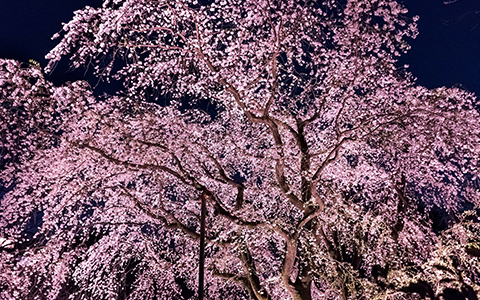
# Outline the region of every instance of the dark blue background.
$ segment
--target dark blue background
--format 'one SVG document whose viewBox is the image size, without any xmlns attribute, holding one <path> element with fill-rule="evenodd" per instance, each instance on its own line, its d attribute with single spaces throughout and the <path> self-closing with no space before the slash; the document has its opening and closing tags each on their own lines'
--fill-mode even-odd
<svg viewBox="0 0 480 300">
<path fill-rule="evenodd" d="M 400 65 L 409 64 L 412 72 L 418 79 L 419 84 L 432 88 L 442 86 L 450 87 L 455 85 L 459 85 L 480 95 L 480 12 L 480 0 L 461 0 L 446 6 L 442 0 L 403 0 L 404 5 L 410 10 L 410 16 L 420 15 L 419 25 L 420 33 L 416 40 L 411 41 L 412 50 L 400 60 Z M 42 66 L 46 66 L 45 54 L 57 43 L 49 38 L 62 28 L 62 22 L 68 22 L 73 16 L 73 11 L 81 8 L 86 5 L 97 6 L 101 5 L 101 0 L 2 0 L 0 7 L 0 58 L 12 58 L 26 62 L 30 59 L 38 61 Z M 84 70 L 68 72 L 68 63 L 64 60 L 48 78 L 58 85 L 65 81 L 83 78 Z M 104 89 L 113 91 L 114 85 L 99 85 Z"/>
<path fill-rule="evenodd" d="M 418 83 L 429 88 L 444 86 L 450 87 L 458 84 L 480 96 L 480 0 L 458 0 L 454 3 L 445 6 L 444 0 L 406 0 L 402 1 L 409 10 L 411 15 L 420 15 L 419 26 L 419 36 L 411 42 L 412 48 L 401 61 L 410 65 L 410 70 L 418 79 Z"/>
</svg>

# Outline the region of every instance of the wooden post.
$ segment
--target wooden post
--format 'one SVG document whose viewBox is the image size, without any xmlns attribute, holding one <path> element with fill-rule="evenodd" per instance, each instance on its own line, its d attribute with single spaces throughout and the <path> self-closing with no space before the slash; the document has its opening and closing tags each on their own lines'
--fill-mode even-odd
<svg viewBox="0 0 480 300">
<path fill-rule="evenodd" d="M 198 298 L 199 300 L 203 300 L 204 299 L 203 290 L 204 283 L 204 279 L 205 247 L 205 229 L 206 207 L 206 197 L 205 193 L 202 193 L 201 198 L 201 213 L 200 242 L 200 246 L 199 269 L 199 279 L 198 294 Z"/>
</svg>

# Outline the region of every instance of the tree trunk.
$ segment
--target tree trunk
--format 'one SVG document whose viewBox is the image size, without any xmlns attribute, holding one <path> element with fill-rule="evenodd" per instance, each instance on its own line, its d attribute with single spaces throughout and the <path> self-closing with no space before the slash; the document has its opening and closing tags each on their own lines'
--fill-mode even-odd
<svg viewBox="0 0 480 300">
<path fill-rule="evenodd" d="M 297 292 L 297 296 L 295 300 L 312 300 L 311 293 L 311 289 L 312 281 L 313 280 L 309 279 L 304 281 L 297 280 L 293 286 L 294 288 Z"/>
<path fill-rule="evenodd" d="M 311 294 L 311 289 L 313 278 L 312 274 L 311 273 L 311 269 L 309 263 L 307 263 L 307 265 L 303 267 L 300 268 L 298 275 L 294 283 L 293 284 L 294 289 L 297 291 L 298 297 L 299 300 L 310 300 L 312 299 Z M 305 253 L 303 253 L 303 255 L 308 255 Z"/>
</svg>

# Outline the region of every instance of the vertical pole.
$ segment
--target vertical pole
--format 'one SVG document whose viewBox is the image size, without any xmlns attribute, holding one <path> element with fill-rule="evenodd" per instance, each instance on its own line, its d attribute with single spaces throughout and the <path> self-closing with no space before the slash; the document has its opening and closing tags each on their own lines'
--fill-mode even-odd
<svg viewBox="0 0 480 300">
<path fill-rule="evenodd" d="M 204 272 L 204 265 L 205 259 L 204 255 L 205 251 L 205 228 L 206 206 L 206 196 L 204 192 L 201 196 L 201 215 L 200 242 L 200 246 L 199 269 L 199 279 L 198 294 L 198 298 L 199 300 L 203 300 Z"/>
</svg>

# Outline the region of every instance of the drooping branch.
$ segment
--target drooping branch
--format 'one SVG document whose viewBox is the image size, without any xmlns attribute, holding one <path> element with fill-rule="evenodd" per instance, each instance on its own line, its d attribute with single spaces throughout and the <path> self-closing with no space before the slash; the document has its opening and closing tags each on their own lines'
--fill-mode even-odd
<svg viewBox="0 0 480 300">
<path fill-rule="evenodd" d="M 170 174 L 184 183 L 190 185 L 194 185 L 194 182 L 188 182 L 186 178 L 181 175 L 177 172 L 170 168 L 165 166 L 153 164 L 133 163 L 126 161 L 121 160 L 113 156 L 108 154 L 103 150 L 97 147 L 91 145 L 87 143 L 79 143 L 78 146 L 80 149 L 85 148 L 90 150 L 98 154 L 102 157 L 115 164 L 118 165 L 133 169 L 139 169 L 155 171 L 162 171 Z"/>
<path fill-rule="evenodd" d="M 141 210 L 145 214 L 153 219 L 159 220 L 163 222 L 165 227 L 173 229 L 178 229 L 196 240 L 200 240 L 200 235 L 194 231 L 190 229 L 182 223 L 175 217 L 163 209 L 161 207 L 160 210 L 169 217 L 165 217 L 149 210 L 139 199 L 132 194 L 124 187 L 119 187 L 123 190 L 122 194 L 128 197 L 133 200 L 137 208 Z"/>
<path fill-rule="evenodd" d="M 238 210 L 242 208 L 243 204 L 243 199 L 245 187 L 242 183 L 238 183 L 233 180 L 233 179 L 226 175 L 226 173 L 224 169 L 220 163 L 210 152 L 207 148 L 203 147 L 208 154 L 208 158 L 213 161 L 218 170 L 218 172 L 221 178 L 227 183 L 231 185 L 237 189 L 237 193 L 235 209 Z"/>
<path fill-rule="evenodd" d="M 405 218 L 404 214 L 406 213 L 408 206 L 408 200 L 406 196 L 404 190 L 405 192 L 406 179 L 403 173 L 401 179 L 398 184 L 394 182 L 393 185 L 394 189 L 396 192 L 398 197 L 397 210 L 397 220 L 396 224 L 392 227 L 392 237 L 396 243 L 400 233 L 404 227 L 404 218 Z"/>
<path fill-rule="evenodd" d="M 317 170 L 312 177 L 312 182 L 318 180 L 321 173 L 328 165 L 336 161 L 339 157 L 339 153 L 342 145 L 346 142 L 350 140 L 352 140 L 352 138 L 342 138 L 333 148 L 328 154 L 327 156 L 320 166 Z"/>
<path fill-rule="evenodd" d="M 208 194 L 208 199 L 213 201 L 214 208 L 216 213 L 235 224 L 239 226 L 243 226 L 250 229 L 254 229 L 263 227 L 273 231 L 279 234 L 286 240 L 290 239 L 289 233 L 275 224 L 269 224 L 265 222 L 257 221 L 247 221 L 240 217 L 234 215 L 224 208 L 220 201 L 213 192 L 209 191 L 206 187 L 202 187 Z"/>
</svg>

